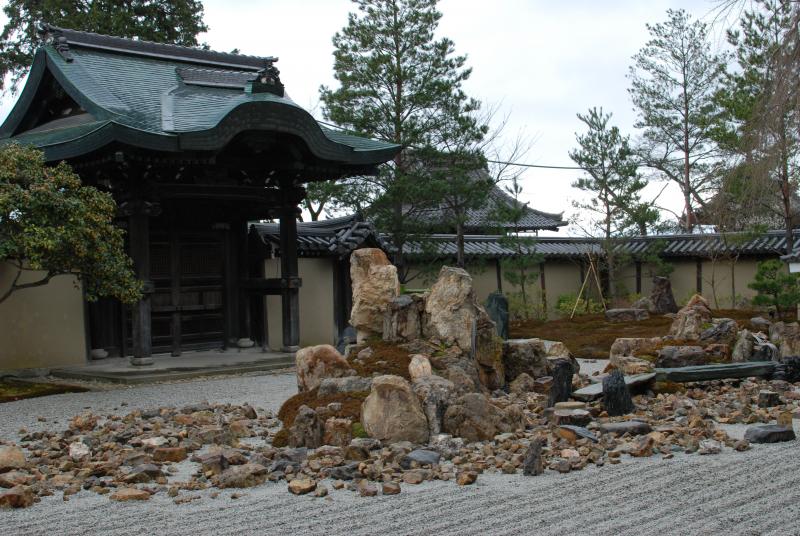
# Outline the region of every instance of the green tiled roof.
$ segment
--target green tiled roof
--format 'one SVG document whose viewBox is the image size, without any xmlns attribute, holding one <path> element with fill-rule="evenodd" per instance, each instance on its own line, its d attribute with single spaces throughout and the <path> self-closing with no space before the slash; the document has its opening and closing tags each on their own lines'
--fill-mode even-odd
<svg viewBox="0 0 800 536">
<path fill-rule="evenodd" d="M 399 149 L 396 145 L 349 135 L 323 127 L 308 113 L 287 97 L 272 93 L 245 91 L 245 85 L 275 59 L 222 53 L 51 28 L 50 32 L 66 37 L 67 51 L 49 44 L 37 51 L 28 81 L 17 104 L 0 130 L 0 143 L 15 141 L 32 144 L 44 149 L 47 158 L 53 160 L 78 156 L 114 141 L 155 150 L 171 151 L 192 150 L 215 150 L 225 146 L 235 135 L 246 130 L 260 130 L 292 134 L 304 140 L 312 154 L 321 159 L 337 163 L 363 166 L 379 164 L 392 158 Z M 61 86 L 91 117 L 92 121 L 79 124 L 53 125 L 52 129 L 21 133 L 18 128 L 48 71 Z"/>
</svg>

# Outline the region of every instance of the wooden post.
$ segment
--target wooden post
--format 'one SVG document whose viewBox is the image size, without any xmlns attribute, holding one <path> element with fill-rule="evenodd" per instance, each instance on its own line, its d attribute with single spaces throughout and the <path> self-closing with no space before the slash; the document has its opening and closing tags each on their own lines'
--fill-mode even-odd
<svg viewBox="0 0 800 536">
<path fill-rule="evenodd" d="M 150 278 L 150 259 L 149 214 L 145 202 L 139 201 L 129 204 L 129 231 L 130 251 L 137 277 L 142 281 L 144 286 L 142 298 L 132 307 L 132 347 L 133 355 L 129 363 L 136 366 L 152 365 L 151 308 L 150 297 L 153 291 L 153 284 Z"/>
<path fill-rule="evenodd" d="M 246 220 L 241 219 L 237 221 L 233 227 L 233 233 L 237 248 L 236 252 L 238 259 L 237 291 L 239 307 L 238 316 L 237 344 L 240 348 L 253 346 L 251 327 L 251 310 L 250 306 L 251 298 L 251 294 L 242 289 L 240 281 L 250 278 L 250 271 L 248 251 L 249 246 L 248 225 Z"/>
<path fill-rule="evenodd" d="M 283 285 L 281 296 L 282 300 L 282 314 L 283 342 L 282 351 L 293 352 L 299 350 L 299 290 L 296 285 L 299 276 L 297 253 L 297 223 L 296 218 L 297 206 L 287 203 L 280 208 L 280 243 L 281 277 Z"/>
<path fill-rule="evenodd" d="M 180 247 L 179 234 L 175 218 L 171 219 L 169 233 L 170 257 L 171 297 L 171 303 L 174 308 L 171 317 L 172 351 L 171 356 L 181 356 L 182 320 L 180 310 L 180 299 L 181 295 L 180 288 L 181 283 L 180 278 Z"/>
<path fill-rule="evenodd" d="M 495 259 L 496 273 L 497 286 L 497 290 L 502 293 L 503 292 L 502 281 L 502 275 L 501 262 L 499 258 Z"/>
</svg>

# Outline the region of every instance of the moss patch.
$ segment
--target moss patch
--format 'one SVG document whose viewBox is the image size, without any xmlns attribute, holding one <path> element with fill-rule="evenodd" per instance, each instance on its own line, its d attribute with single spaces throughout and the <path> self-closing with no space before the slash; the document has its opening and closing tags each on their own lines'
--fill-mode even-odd
<svg viewBox="0 0 800 536">
<path fill-rule="evenodd" d="M 76 386 L 41 383 L 18 382 L 12 380 L 0 381 L 0 403 L 57 394 L 85 392 L 89 390 Z"/>
<path fill-rule="evenodd" d="M 408 368 L 411 360 L 408 350 L 403 349 L 395 344 L 390 343 L 377 339 L 371 339 L 367 341 L 368 346 L 373 350 L 371 356 L 365 359 L 351 360 L 350 364 L 356 371 L 358 376 L 367 377 L 371 377 L 375 374 L 384 375 L 395 375 L 400 376 L 410 381 L 410 377 Z"/>
<path fill-rule="evenodd" d="M 340 393 L 323 396 L 318 396 L 318 389 L 296 394 L 285 401 L 278 412 L 278 418 L 283 422 L 283 427 L 273 439 L 273 446 L 278 447 L 286 446 L 288 441 L 288 429 L 293 423 L 301 406 L 305 405 L 313 409 L 333 403 L 341 403 L 341 409 L 335 412 L 331 412 L 330 416 L 340 418 L 350 418 L 355 422 L 360 420 L 360 412 L 362 403 L 369 393 L 365 392 Z"/>
<path fill-rule="evenodd" d="M 510 338 L 538 338 L 563 342 L 577 358 L 608 359 L 610 347 L 617 338 L 645 338 L 666 336 L 672 323 L 671 318 L 658 315 L 642 321 L 626 323 L 608 323 L 603 314 L 577 316 L 571 320 L 567 318 L 550 321 L 535 321 L 515 322 L 510 325 Z M 724 309 L 712 311 L 714 318 L 731 318 L 737 321 L 741 328 L 753 329 L 749 319 L 760 314 L 756 311 Z M 671 341 L 663 345 L 681 345 L 680 341 Z"/>
</svg>

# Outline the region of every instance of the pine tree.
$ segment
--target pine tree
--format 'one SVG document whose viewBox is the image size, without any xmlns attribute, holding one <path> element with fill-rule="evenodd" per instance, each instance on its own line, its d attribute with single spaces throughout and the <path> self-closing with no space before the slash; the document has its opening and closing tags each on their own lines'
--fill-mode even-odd
<svg viewBox="0 0 800 536">
<path fill-rule="evenodd" d="M 622 135 L 617 127 L 609 124 L 612 115 L 604 113 L 602 109 L 591 108 L 586 115 L 577 114 L 578 119 L 588 128 L 584 134 L 576 134 L 577 149 L 570 151 L 569 156 L 576 164 L 585 170 L 585 176 L 573 183 L 573 187 L 595 194 L 587 203 L 576 202 L 575 206 L 595 214 L 592 224 L 600 230 L 604 239 L 605 256 L 611 296 L 616 297 L 615 281 L 616 271 L 615 244 L 613 238 L 624 234 L 632 227 L 635 232 L 646 226 L 648 221 L 654 222 L 658 216 L 657 212 L 641 202 L 640 194 L 646 183 L 638 173 L 638 164 L 629 145 L 629 138 Z"/>
<path fill-rule="evenodd" d="M 667 10 L 668 20 L 662 23 L 647 26 L 652 39 L 633 57 L 635 63 L 630 69 L 631 86 L 629 92 L 639 117 L 636 127 L 644 129 L 639 151 L 645 165 L 655 170 L 679 186 L 684 198 L 684 229 L 690 233 L 696 220 L 695 206 L 706 206 L 705 196 L 713 189 L 714 178 L 710 168 L 715 152 L 711 131 L 715 103 L 713 98 L 724 66 L 724 58 L 710 50 L 706 24 L 692 20 L 684 10 Z"/>
<path fill-rule="evenodd" d="M 435 33 L 442 15 L 437 8 L 437 0 L 354 0 L 358 12 L 350 14 L 347 25 L 334 36 L 334 71 L 339 88 L 322 87 L 320 93 L 327 119 L 357 134 L 396 143 L 403 149 L 390 165 L 383 168 L 377 178 L 368 179 L 374 187 L 368 213 L 379 229 L 385 232 L 394 250 L 394 259 L 402 282 L 408 275 L 404 247 L 408 240 L 430 230 L 428 222 L 420 216 L 441 202 L 433 195 L 441 189 L 434 188 L 419 166 L 415 150 L 446 150 L 450 141 L 460 140 L 457 145 L 464 146 L 463 140 L 482 136 L 473 116 L 480 104 L 465 94 L 461 86 L 470 76 L 471 70 L 465 67 L 466 56 L 455 54 L 454 42 L 446 38 L 437 39 Z"/>
<path fill-rule="evenodd" d="M 122 37 L 134 37 L 144 40 L 188 46 L 198 46 L 197 35 L 208 30 L 203 21 L 203 4 L 197 0 L 174 0 L 167 2 L 156 0 L 89 0 L 77 2 L 72 0 L 9 0 L 2 10 L 8 19 L 0 36 L 0 89 L 4 89 L 5 77 L 11 76 L 11 90 L 15 93 L 21 79 L 26 75 L 36 49 L 43 43 L 37 27 L 42 22 L 61 27 Z"/>
</svg>

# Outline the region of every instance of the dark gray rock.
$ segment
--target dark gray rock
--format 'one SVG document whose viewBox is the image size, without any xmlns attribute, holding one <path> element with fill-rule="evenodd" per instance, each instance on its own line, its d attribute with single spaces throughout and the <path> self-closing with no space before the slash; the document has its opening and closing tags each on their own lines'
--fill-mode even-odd
<svg viewBox="0 0 800 536">
<path fill-rule="evenodd" d="M 438 464 L 441 456 L 438 452 L 425 449 L 416 449 L 401 457 L 399 462 L 401 467 L 404 469 L 410 469 L 412 466 L 412 462 L 416 462 L 420 465 L 433 465 Z"/>
<path fill-rule="evenodd" d="M 276 455 L 276 459 L 284 459 L 299 463 L 306 459 L 308 455 L 308 449 L 304 447 L 298 448 L 284 448 L 279 451 Z"/>
<path fill-rule="evenodd" d="M 613 323 L 619 323 L 634 322 L 649 319 L 649 314 L 646 309 L 624 308 L 617 308 L 615 309 L 608 309 L 605 313 L 606 320 Z"/>
<path fill-rule="evenodd" d="M 615 369 L 602 381 L 603 399 L 603 406 L 609 416 L 621 416 L 632 412 L 635 408 L 623 374 L 620 370 Z"/>
<path fill-rule="evenodd" d="M 356 376 L 348 376 L 339 378 L 326 378 L 321 381 L 318 392 L 318 396 L 326 396 L 344 393 L 359 392 L 370 392 L 373 379 L 369 378 Z"/>
<path fill-rule="evenodd" d="M 752 443 L 774 443 L 794 440 L 796 437 L 794 431 L 790 428 L 775 424 L 770 424 L 766 425 L 757 425 L 749 427 L 745 433 L 744 439 Z"/>
<path fill-rule="evenodd" d="M 327 477 L 336 480 L 352 480 L 361 475 L 358 471 L 359 462 L 352 462 L 345 465 L 330 468 L 326 471 Z"/>
<path fill-rule="evenodd" d="M 536 476 L 541 474 L 544 472 L 544 468 L 542 456 L 542 445 L 540 439 L 535 439 L 531 441 L 522 467 L 524 476 Z"/>
<path fill-rule="evenodd" d="M 488 295 L 485 305 L 485 308 L 489 316 L 494 323 L 497 334 L 504 340 L 508 340 L 509 307 L 507 298 L 499 291 L 494 291 Z"/>
<path fill-rule="evenodd" d="M 357 333 L 355 328 L 348 325 L 341 333 L 337 341 L 336 348 L 340 354 L 345 355 L 345 352 L 348 345 L 352 345 L 357 343 Z"/>
<path fill-rule="evenodd" d="M 625 382 L 628 386 L 630 392 L 636 393 L 647 389 L 656 377 L 656 372 L 643 374 L 625 376 Z M 602 383 L 595 383 L 573 392 L 572 397 L 578 400 L 586 402 L 594 400 L 602 396 Z"/>
<path fill-rule="evenodd" d="M 773 379 L 778 380 L 782 380 L 790 382 L 795 382 L 800 381 L 800 356 L 789 356 L 784 358 L 781 363 L 777 363 L 774 371 Z"/>
<path fill-rule="evenodd" d="M 671 286 L 671 282 L 667 277 L 655 276 L 652 280 L 653 287 L 651 291 L 650 300 L 653 305 L 652 314 L 659 314 L 675 313 L 679 310 L 675 301 Z"/>
<path fill-rule="evenodd" d="M 552 407 L 558 402 L 568 401 L 572 393 L 572 385 L 573 367 L 570 359 L 559 358 L 550 361 L 553 370 L 552 374 L 553 380 L 549 393 L 547 407 Z"/>
<path fill-rule="evenodd" d="M 605 423 L 600 425 L 599 429 L 604 433 L 610 433 L 619 436 L 623 435 L 627 433 L 631 435 L 642 435 L 650 433 L 652 430 L 651 426 L 646 422 L 635 420 L 631 420 L 613 423 Z"/>
<path fill-rule="evenodd" d="M 712 326 L 702 331 L 700 335 L 700 341 L 705 344 L 716 343 L 722 343 L 732 345 L 736 340 L 738 332 L 738 325 L 735 320 L 727 318 L 714 319 Z"/>
<path fill-rule="evenodd" d="M 299 447 L 316 448 L 322 445 L 324 433 L 324 424 L 315 411 L 307 406 L 304 405 L 299 408 L 294 421 L 288 431 L 288 445 L 291 447 Z"/>
<path fill-rule="evenodd" d="M 703 348 L 699 346 L 666 346 L 659 350 L 656 363 L 656 367 L 661 368 L 674 368 L 707 364 L 707 355 Z"/>
<path fill-rule="evenodd" d="M 781 404 L 781 401 L 779 393 L 769 390 L 763 390 L 759 391 L 757 403 L 759 407 L 764 408 L 768 408 L 776 406 Z"/>
</svg>

